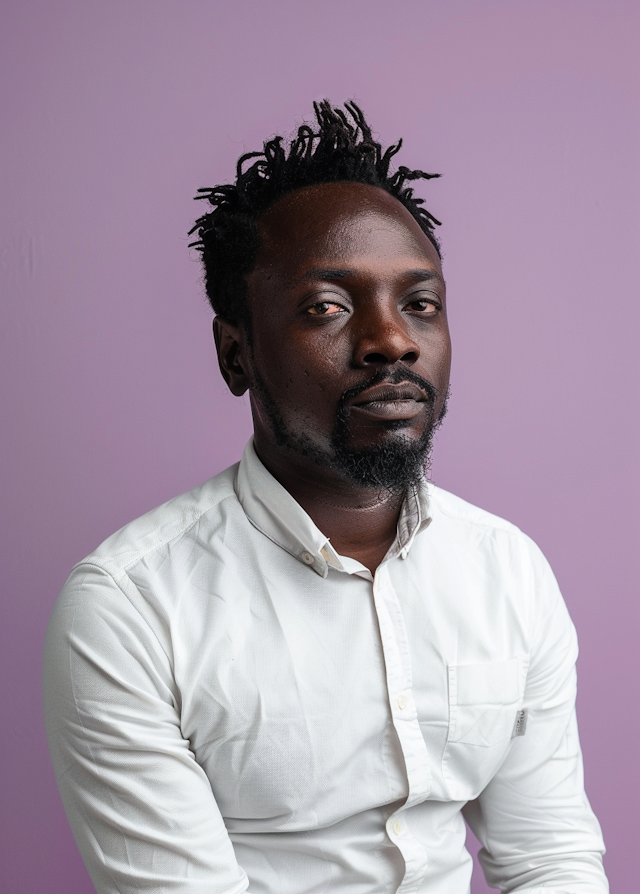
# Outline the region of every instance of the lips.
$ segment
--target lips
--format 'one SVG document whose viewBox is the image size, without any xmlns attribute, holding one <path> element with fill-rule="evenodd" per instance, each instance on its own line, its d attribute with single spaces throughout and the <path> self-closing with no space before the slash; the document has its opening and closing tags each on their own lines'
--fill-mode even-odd
<svg viewBox="0 0 640 894">
<path fill-rule="evenodd" d="M 428 398 L 424 391 L 415 384 L 408 382 L 403 382 L 398 384 L 386 383 L 382 383 L 371 387 L 362 392 L 353 399 L 352 405 L 357 406 L 371 402 L 388 401 L 392 402 L 402 400 L 424 401 Z"/>
<path fill-rule="evenodd" d="M 350 404 L 351 411 L 356 413 L 383 420 L 408 420 L 413 418 L 423 411 L 425 403 L 430 401 L 429 396 L 418 386 L 409 382 L 403 382 L 398 384 L 382 383 L 367 389 L 356 396 Z"/>
</svg>

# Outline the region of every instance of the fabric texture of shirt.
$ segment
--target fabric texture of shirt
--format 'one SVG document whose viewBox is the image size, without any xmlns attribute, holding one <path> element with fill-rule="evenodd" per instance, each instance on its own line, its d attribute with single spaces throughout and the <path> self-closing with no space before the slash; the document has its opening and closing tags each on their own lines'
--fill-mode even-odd
<svg viewBox="0 0 640 894">
<path fill-rule="evenodd" d="M 248 889 L 253 894 L 467 894 L 473 861 L 465 849 L 464 815 L 482 844 L 481 861 L 489 883 L 505 891 L 553 894 L 602 894 L 609 889 L 602 870 L 600 830 L 584 793 L 581 757 L 574 712 L 576 637 L 553 574 L 538 548 L 514 526 L 426 482 L 405 498 L 396 540 L 374 575 L 356 560 L 338 555 L 298 503 L 264 468 L 249 441 L 242 462 L 121 529 L 73 570 L 54 609 L 45 648 L 44 697 L 48 738 L 58 784 L 77 843 L 99 894 L 237 894 Z"/>
</svg>

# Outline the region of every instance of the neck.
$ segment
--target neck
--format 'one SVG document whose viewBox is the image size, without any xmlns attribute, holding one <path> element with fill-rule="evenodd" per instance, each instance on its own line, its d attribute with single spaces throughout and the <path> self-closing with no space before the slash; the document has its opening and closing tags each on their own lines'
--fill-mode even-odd
<svg viewBox="0 0 640 894">
<path fill-rule="evenodd" d="M 354 558 L 374 573 L 396 537 L 397 525 L 404 495 L 362 487 L 341 477 L 332 469 L 323 467 L 299 457 L 287 455 L 256 437 L 254 444 L 258 456 L 265 467 L 305 510 L 319 529 L 329 538 L 334 549 L 340 554 Z"/>
</svg>

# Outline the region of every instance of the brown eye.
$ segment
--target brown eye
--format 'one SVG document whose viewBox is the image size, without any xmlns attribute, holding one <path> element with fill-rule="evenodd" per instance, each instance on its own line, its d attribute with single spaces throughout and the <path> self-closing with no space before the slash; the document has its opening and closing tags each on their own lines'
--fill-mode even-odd
<svg viewBox="0 0 640 894">
<path fill-rule="evenodd" d="M 409 309 L 429 315 L 434 314 L 440 309 L 440 304 L 437 298 L 428 294 L 413 298 L 414 299 L 407 304 Z"/>
<path fill-rule="evenodd" d="M 333 302 L 328 302 L 319 302 L 308 308 L 308 313 L 314 315 L 331 315 L 345 310 L 341 306 Z"/>
</svg>

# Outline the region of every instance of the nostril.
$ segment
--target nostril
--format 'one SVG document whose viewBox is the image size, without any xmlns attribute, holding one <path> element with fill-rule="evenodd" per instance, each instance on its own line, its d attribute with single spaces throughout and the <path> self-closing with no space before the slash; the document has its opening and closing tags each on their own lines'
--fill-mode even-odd
<svg viewBox="0 0 640 894">
<path fill-rule="evenodd" d="M 373 364 L 387 364 L 389 361 L 387 357 L 381 353 L 368 353 L 363 359 L 364 363 Z"/>
<path fill-rule="evenodd" d="M 370 352 L 363 357 L 363 363 L 371 365 L 390 364 L 388 363 L 402 362 L 406 364 L 412 364 L 416 362 L 418 358 L 418 352 L 413 351 L 409 351 L 398 357 L 392 357 L 380 352 Z"/>
</svg>

